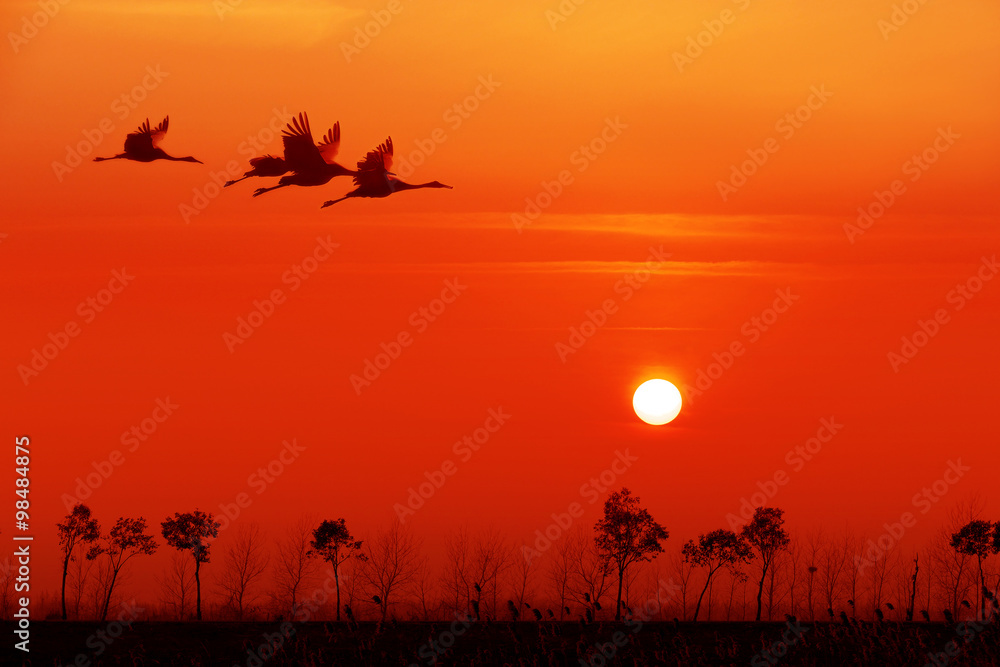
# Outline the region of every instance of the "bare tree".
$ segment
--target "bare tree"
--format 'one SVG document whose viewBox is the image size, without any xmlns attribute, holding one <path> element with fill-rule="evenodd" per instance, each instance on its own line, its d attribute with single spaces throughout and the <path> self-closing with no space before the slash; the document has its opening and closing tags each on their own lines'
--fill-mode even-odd
<svg viewBox="0 0 1000 667">
<path fill-rule="evenodd" d="M 441 583 L 450 599 L 449 605 L 453 613 L 470 613 L 473 596 L 471 595 L 472 585 L 468 571 L 470 567 L 470 538 L 467 528 L 459 527 L 456 532 L 448 536 L 445 541 L 446 565 L 442 573 Z"/>
<path fill-rule="evenodd" d="M 848 559 L 848 553 L 846 541 L 842 543 L 838 543 L 828 540 L 822 550 L 822 584 L 828 610 L 835 610 L 838 593 L 841 586 L 841 578 Z"/>
<path fill-rule="evenodd" d="M 283 538 L 278 542 L 274 577 L 279 607 L 289 612 L 292 620 L 296 617 L 301 593 L 313 580 L 318 569 L 316 560 L 310 556 L 310 541 L 312 537 L 312 528 L 310 520 L 302 519 L 288 526 Z"/>
<path fill-rule="evenodd" d="M 814 582 L 815 576 L 819 571 L 819 567 L 824 553 L 823 548 L 824 544 L 822 530 L 820 529 L 810 534 L 807 540 L 807 551 L 806 558 L 808 563 L 807 572 L 807 599 L 810 617 L 810 621 L 815 621 L 815 612 L 813 600 Z"/>
<path fill-rule="evenodd" d="M 800 540 L 797 535 L 792 537 L 791 541 L 787 550 L 787 557 L 786 562 L 788 575 L 787 579 L 789 600 L 789 613 L 794 616 L 798 616 L 798 600 L 796 597 L 796 589 L 800 582 L 800 564 L 803 557 L 803 547 Z"/>
<path fill-rule="evenodd" d="M 852 609 L 852 617 L 856 617 L 856 612 L 857 608 L 860 604 L 859 595 L 859 583 L 862 575 L 861 568 L 856 566 L 855 563 L 860 562 L 860 553 L 864 539 L 859 539 L 851 530 L 845 532 L 843 549 L 846 556 L 846 560 L 849 565 L 846 571 L 847 581 L 850 588 L 850 593 L 849 604 Z"/>
<path fill-rule="evenodd" d="M 81 618 L 81 606 L 89 587 L 88 582 L 91 578 L 92 569 L 94 566 L 94 560 L 85 558 L 76 558 L 71 561 L 68 583 L 70 592 L 70 604 L 72 605 L 73 617 L 78 619 Z"/>
<path fill-rule="evenodd" d="M 13 612 L 13 604 L 14 582 L 15 576 L 11 556 L 6 556 L 0 564 L 0 619 L 6 619 L 10 618 Z"/>
<path fill-rule="evenodd" d="M 491 529 L 478 534 L 473 538 L 465 528 L 461 528 L 446 541 L 447 565 L 441 582 L 450 596 L 455 613 L 470 612 L 476 618 L 497 618 L 497 604 L 501 579 L 513 562 L 513 551 L 499 532 Z"/>
<path fill-rule="evenodd" d="M 680 616 L 681 620 L 687 620 L 687 609 L 688 591 L 691 579 L 694 569 L 692 564 L 684 558 L 683 553 L 677 553 L 672 561 L 674 573 L 679 586 L 681 611 Z"/>
<path fill-rule="evenodd" d="M 496 619 L 499 615 L 499 600 L 502 578 L 511 566 L 513 561 L 513 550 L 499 531 L 492 528 L 478 535 L 475 545 L 473 563 L 474 578 L 482 590 L 478 598 L 480 605 L 484 598 L 488 603 L 486 607 L 489 617 Z"/>
<path fill-rule="evenodd" d="M 519 610 L 523 609 L 528 595 L 529 588 L 537 570 L 533 565 L 536 561 L 521 557 L 516 557 L 511 559 L 512 563 L 513 579 L 513 600 Z"/>
<path fill-rule="evenodd" d="M 372 592 L 373 601 L 380 607 L 380 620 L 384 622 L 395 595 L 413 582 L 419 563 L 419 552 L 418 543 L 409 529 L 405 528 L 398 521 L 392 521 L 389 527 L 378 532 L 365 546 L 365 560 L 361 572 Z"/>
<path fill-rule="evenodd" d="M 434 593 L 435 588 L 434 583 L 435 580 L 430 566 L 429 561 L 426 557 L 422 557 L 417 564 L 413 587 L 416 598 L 416 602 L 419 607 L 420 613 L 420 617 L 424 620 L 430 620 L 432 617 L 431 608 L 431 597 Z"/>
<path fill-rule="evenodd" d="M 260 597 L 259 584 L 267 568 L 269 557 L 265 549 L 264 534 L 257 523 L 243 523 L 237 528 L 234 541 L 224 555 L 220 586 L 226 595 L 226 605 L 239 621 L 243 621 L 247 611 L 252 609 L 255 603 Z"/>
<path fill-rule="evenodd" d="M 772 566 L 768 569 L 765 586 L 767 603 L 766 602 L 767 619 L 772 620 L 776 609 L 781 605 L 789 589 L 788 587 L 783 585 L 786 580 L 782 577 L 788 570 L 786 566 L 789 560 L 788 549 L 780 551 L 775 555 Z"/>
<path fill-rule="evenodd" d="M 735 597 L 735 591 L 738 584 L 742 586 L 745 592 L 746 583 L 748 578 L 745 572 L 730 572 L 728 575 L 729 591 L 726 612 L 726 622 L 732 621 L 732 614 L 733 604 Z"/>
<path fill-rule="evenodd" d="M 914 558 L 914 566 L 913 573 L 910 580 L 910 591 L 909 598 L 906 610 L 906 621 L 912 621 L 914 616 L 915 600 L 917 592 L 917 586 L 919 571 L 919 554 L 916 554 Z"/>
<path fill-rule="evenodd" d="M 880 558 L 875 560 L 871 565 L 871 583 L 869 587 L 872 599 L 872 618 L 874 619 L 876 612 L 883 604 L 886 581 L 893 575 L 897 564 L 898 548 L 892 547 Z"/>
<path fill-rule="evenodd" d="M 602 608 L 600 601 L 610 592 L 613 585 L 614 564 L 608 556 L 600 550 L 592 540 L 587 540 L 581 544 L 575 555 L 573 578 L 571 590 L 576 601 L 587 609 L 591 616 L 595 616 Z"/>
<path fill-rule="evenodd" d="M 579 533 L 568 533 L 554 547 L 554 553 L 547 574 L 555 595 L 555 600 L 559 607 L 558 617 L 560 621 L 564 619 L 573 569 L 573 556 L 580 540 Z"/>
<path fill-rule="evenodd" d="M 189 559 L 179 552 L 178 552 L 171 555 L 171 564 L 162 576 L 157 576 L 156 579 L 162 589 L 161 598 L 166 606 L 174 610 L 174 617 L 178 620 L 185 620 L 188 608 L 195 593 L 195 586 L 194 573 Z"/>
</svg>

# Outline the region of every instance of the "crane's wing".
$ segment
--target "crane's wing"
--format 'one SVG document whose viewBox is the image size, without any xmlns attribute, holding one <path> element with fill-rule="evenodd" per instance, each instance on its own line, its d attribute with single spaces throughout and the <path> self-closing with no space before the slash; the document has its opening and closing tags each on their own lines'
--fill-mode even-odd
<svg viewBox="0 0 1000 667">
<path fill-rule="evenodd" d="M 318 147 L 319 152 L 324 160 L 329 163 L 333 161 L 339 152 L 340 142 L 340 126 L 338 120 L 323 138 Z"/>
<path fill-rule="evenodd" d="M 169 121 L 169 116 L 167 116 L 158 126 L 150 131 L 150 137 L 153 146 L 157 146 L 167 132 Z M 147 130 L 148 128 L 148 119 L 147 121 Z"/>
<path fill-rule="evenodd" d="M 291 171 L 302 172 L 314 171 L 325 166 L 325 162 L 313 140 L 307 116 L 305 113 L 300 113 L 298 117 L 293 119 L 286 127 L 283 133 L 284 158 Z"/>
<path fill-rule="evenodd" d="M 387 141 L 373 150 L 368 152 L 365 157 L 357 163 L 357 173 L 354 177 L 355 186 L 376 186 L 384 183 L 391 164 L 392 148 L 391 136 Z"/>
<path fill-rule="evenodd" d="M 131 154 L 144 154 L 153 150 L 153 135 L 148 118 L 134 132 L 130 133 L 126 136 L 124 148 L 126 153 Z"/>
<path fill-rule="evenodd" d="M 393 146 L 391 137 L 388 137 L 386 141 L 377 148 L 383 155 L 383 162 L 385 170 L 391 172 L 393 164 Z"/>
</svg>

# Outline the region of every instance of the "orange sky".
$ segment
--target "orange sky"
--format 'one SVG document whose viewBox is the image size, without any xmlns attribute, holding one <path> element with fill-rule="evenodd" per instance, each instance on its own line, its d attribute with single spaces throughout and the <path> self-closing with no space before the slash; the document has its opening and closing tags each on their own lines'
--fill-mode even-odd
<svg viewBox="0 0 1000 667">
<path fill-rule="evenodd" d="M 47 574 L 57 580 L 53 524 L 66 512 L 59 497 L 119 449 L 125 460 L 87 501 L 107 526 L 119 515 L 142 515 L 155 524 L 176 510 L 216 508 L 248 490 L 255 500 L 244 515 L 272 527 L 306 512 L 346 519 L 361 534 L 394 517 L 392 506 L 448 459 L 458 470 L 411 520 L 430 545 L 460 523 L 496 525 L 513 537 L 527 536 L 581 497 L 580 487 L 626 450 L 639 459 L 620 477 L 670 530 L 672 546 L 717 526 L 778 469 L 791 475 L 772 502 L 786 509 L 793 528 L 852 525 L 872 533 L 914 506 L 910 499 L 960 458 L 971 469 L 945 501 L 986 489 L 996 479 L 995 380 L 1000 283 L 987 281 L 970 300 L 951 290 L 986 274 L 1000 246 L 995 204 L 1000 10 L 991 2 L 927 3 L 892 31 L 893 3 L 782 4 L 750 2 L 588 2 L 558 21 L 558 2 L 398 3 L 360 3 L 243 1 L 225 12 L 210 1 L 127 2 L 72 0 L 34 33 L 25 26 L 40 5 L 9 1 L 0 11 L 7 52 L 0 62 L 4 200 L 4 433 L 32 436 L 33 516 Z M 214 182 L 234 159 L 242 170 L 267 127 L 308 111 L 315 134 L 341 121 L 341 163 L 349 166 L 391 134 L 398 164 L 418 150 L 410 181 L 440 180 L 455 187 L 345 203 L 320 211 L 319 204 L 351 189 L 344 177 L 320 188 L 288 188 L 253 200 L 256 179 L 219 192 Z M 659 376 L 689 387 L 736 340 L 747 349 L 700 397 L 683 390 L 688 404 L 674 423 L 656 429 L 637 421 L 629 400 L 641 380 Z M 127 131 L 170 115 L 164 150 L 205 164 L 89 161 L 119 152 Z M 564 364 L 555 347 L 609 298 L 619 310 Z M 887 357 L 941 308 L 948 322 L 896 373 Z M 404 331 L 413 341 L 359 396 L 350 379 Z M 224 336 L 276 289 L 285 299 L 250 337 L 230 352 Z M 815 458 L 796 471 L 785 454 L 806 442 L 829 416 L 845 426 Z M 247 479 L 293 439 L 306 450 L 259 495 Z M 512 417 L 466 462 L 452 448 L 500 407 Z M 19 368 L 72 321 L 80 330 L 38 375 L 23 380 Z M 120 437 L 168 398 L 179 407 L 131 452 Z M 778 289 L 799 297 L 759 338 L 748 323 L 771 307 Z M 638 290 L 615 287 L 651 257 L 650 247 L 670 256 Z M 453 279 L 466 287 L 433 323 L 420 315 Z M 87 305 L 122 270 L 134 278 L 92 317 Z M 852 229 L 860 206 L 875 212 L 897 181 L 893 204 L 865 230 Z M 318 238 L 337 246 L 306 280 L 290 277 L 305 258 L 327 256 Z M 363 49 L 348 49 L 375 11 L 386 23 Z M 755 155 L 761 164 L 736 187 L 731 173 Z M 563 175 L 562 193 L 549 204 L 545 192 Z M 689 37 L 705 45 L 688 63 Z M 937 523 L 935 507 L 913 538 Z M 67 150 L 88 153 L 76 167 Z M 261 150 L 280 151 L 274 137 Z"/>
</svg>

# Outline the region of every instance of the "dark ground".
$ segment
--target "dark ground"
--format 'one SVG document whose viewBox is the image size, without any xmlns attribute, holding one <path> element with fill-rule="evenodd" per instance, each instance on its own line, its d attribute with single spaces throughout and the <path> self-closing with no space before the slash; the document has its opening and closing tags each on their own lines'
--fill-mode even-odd
<svg viewBox="0 0 1000 667">
<path fill-rule="evenodd" d="M 520 666 L 607 665 L 824 665 L 1000 665 L 1000 630 L 995 623 L 977 630 L 974 626 L 957 627 L 940 623 L 802 623 L 651 623 L 642 628 L 611 623 L 482 623 L 466 628 L 457 621 L 451 634 L 450 623 L 388 623 L 379 630 L 375 624 L 292 623 L 174 623 L 136 622 L 130 627 L 113 623 L 40 621 L 31 623 L 30 656 L 13 649 L 13 623 L 3 622 L 4 648 L 0 655 L 4 665 L 88 666 L 216 665 L 253 667 L 314 666 L 430 665 L 436 649 L 440 651 L 437 665 L 516 665 Z M 961 649 L 956 658 L 945 655 L 950 640 Z M 782 635 L 791 644 L 782 656 Z M 619 640 L 627 639 L 620 648 L 613 646 L 617 631 Z M 278 646 L 269 660 L 268 642 Z M 608 658 L 601 656 L 594 644 L 601 644 Z M 928 652 L 938 657 L 933 663 Z"/>
</svg>

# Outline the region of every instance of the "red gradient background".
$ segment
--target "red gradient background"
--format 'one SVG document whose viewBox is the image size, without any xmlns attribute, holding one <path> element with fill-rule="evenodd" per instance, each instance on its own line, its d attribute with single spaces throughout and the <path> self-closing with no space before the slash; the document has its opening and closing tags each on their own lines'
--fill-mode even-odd
<svg viewBox="0 0 1000 667">
<path fill-rule="evenodd" d="M 410 521 L 432 557 L 456 525 L 495 526 L 519 544 L 580 496 L 580 487 L 626 449 L 639 460 L 620 478 L 671 532 L 668 549 L 717 526 L 779 468 L 791 477 L 775 498 L 793 530 L 845 525 L 875 535 L 956 459 L 972 469 L 940 504 L 987 491 L 987 513 L 997 514 L 996 379 L 1000 281 L 989 282 L 959 311 L 947 295 L 1000 249 L 996 197 L 1000 9 L 993 2 L 929 3 L 885 38 L 878 24 L 892 15 L 892 2 L 839 2 L 835 6 L 716 2 L 588 2 L 552 29 L 553 2 L 405 3 L 367 47 L 346 57 L 343 48 L 385 3 L 247 0 L 221 16 L 211 2 L 72 1 L 24 44 L 9 45 L 0 63 L 3 215 L 4 433 L 32 436 L 32 522 L 38 550 L 37 577 L 56 592 L 59 567 L 54 525 L 80 478 L 120 449 L 125 459 L 86 501 L 106 526 L 118 516 L 144 516 L 155 527 L 173 511 L 213 510 L 250 490 L 254 503 L 242 515 L 273 530 L 303 514 L 343 518 L 360 536 L 394 519 L 393 507 L 448 458 L 459 468 Z M 269 125 L 274 109 L 309 113 L 314 132 L 342 123 L 341 163 L 349 165 L 391 134 L 400 160 L 441 127 L 445 137 L 407 180 L 440 180 L 455 187 L 318 207 L 351 189 L 346 178 L 319 188 L 289 188 L 253 200 L 251 180 L 224 190 L 196 215 L 184 215 L 231 160 L 247 163 L 246 141 Z M 630 395 L 642 380 L 660 376 L 687 387 L 736 339 L 748 350 L 699 397 L 682 388 L 688 403 L 675 423 L 650 428 L 633 415 Z M 89 161 L 119 152 L 127 131 L 170 115 L 164 150 L 205 164 Z M 288 299 L 233 353 L 222 337 L 277 287 Z M 620 309 L 564 364 L 555 347 L 609 297 Z M 941 307 L 951 320 L 896 373 L 886 357 Z M 358 396 L 349 379 L 403 330 L 415 340 Z M 72 319 L 82 331 L 27 384 L 17 369 Z M 722 199 L 717 184 L 771 136 L 780 146 L 736 193 Z M 853 244 L 844 228 L 898 178 L 907 189 Z M 784 458 L 831 416 L 844 429 L 798 472 Z M 511 419 L 467 462 L 451 449 L 501 405 Z M 293 438 L 306 450 L 258 496 L 247 481 Z M 133 453 L 120 439 L 167 397 L 180 407 Z M 674 56 L 726 8 L 736 19 L 680 72 Z M 320 236 L 340 247 L 294 292 L 281 275 L 312 252 Z M 518 231 L 512 219 L 566 169 L 574 179 L 534 222 Z M 135 278 L 91 323 L 77 311 L 122 267 Z M 743 328 L 788 287 L 800 299 L 752 344 Z M 422 334 L 409 317 L 438 296 L 449 278 L 468 287 Z M 614 285 L 660 247 L 671 256 L 627 302 Z M 932 145 L 943 127 L 961 136 L 914 182 L 905 164 Z M 814 85 L 832 94 L 789 138 L 775 124 L 808 100 Z M 114 128 L 68 173 L 53 167 L 107 118 Z M 583 171 L 578 151 L 599 136 L 609 118 L 627 126 Z M 122 117 L 115 101 L 142 85 L 148 66 L 168 74 Z M 19 32 L 38 4 L 11 1 L 0 14 L 4 34 Z M 476 92 L 481 76 L 500 84 L 456 125 L 454 108 Z M 918 545 L 945 514 L 937 506 L 905 539 Z M 586 507 L 585 524 L 597 520 L 597 504 Z M 170 555 L 165 547 L 136 573 Z"/>
</svg>

